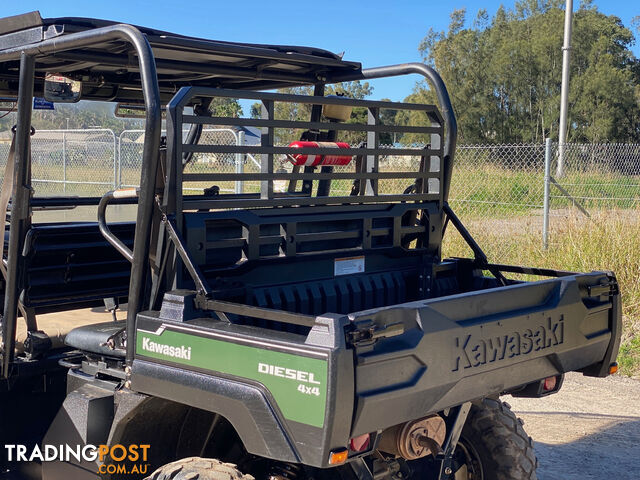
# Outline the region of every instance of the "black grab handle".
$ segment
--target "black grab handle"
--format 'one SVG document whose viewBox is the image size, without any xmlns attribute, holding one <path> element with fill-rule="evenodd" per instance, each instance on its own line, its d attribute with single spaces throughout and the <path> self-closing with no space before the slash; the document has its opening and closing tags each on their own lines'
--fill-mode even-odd
<svg viewBox="0 0 640 480">
<path fill-rule="evenodd" d="M 130 262 L 133 263 L 133 252 L 119 239 L 110 230 L 106 222 L 106 210 L 111 200 L 115 199 L 134 198 L 138 196 L 139 192 L 139 188 L 126 188 L 107 192 L 101 199 L 98 206 L 98 223 L 99 229 L 104 238 Z"/>
</svg>

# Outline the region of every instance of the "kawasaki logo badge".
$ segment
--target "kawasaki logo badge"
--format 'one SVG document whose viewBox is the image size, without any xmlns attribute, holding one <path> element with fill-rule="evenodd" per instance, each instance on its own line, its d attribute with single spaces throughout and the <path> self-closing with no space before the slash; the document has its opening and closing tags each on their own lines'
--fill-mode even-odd
<svg viewBox="0 0 640 480">
<path fill-rule="evenodd" d="M 136 354 L 147 358 L 179 364 L 185 367 L 230 375 L 259 382 L 270 391 L 281 412 L 286 419 L 322 428 L 324 424 L 326 405 L 328 367 L 326 357 L 318 358 L 280 351 L 287 347 L 274 347 L 280 350 L 267 349 L 262 346 L 256 346 L 234 343 L 230 340 L 195 335 L 193 331 L 177 331 L 172 325 L 171 329 L 163 327 L 154 332 L 137 330 Z"/>
<path fill-rule="evenodd" d="M 184 345 L 177 347 L 158 343 L 151 341 L 149 337 L 144 337 L 142 341 L 142 350 L 149 352 L 153 352 L 161 354 L 165 356 L 174 357 L 172 358 L 191 360 L 191 347 L 185 347 Z"/>
<path fill-rule="evenodd" d="M 535 329 L 524 329 L 520 331 L 515 331 L 493 337 L 477 339 L 471 334 L 455 338 L 456 348 L 455 366 L 452 371 L 458 371 L 462 369 L 473 368 L 503 360 L 532 354 L 564 343 L 564 319 L 561 315 L 557 322 L 549 318 Z"/>
</svg>

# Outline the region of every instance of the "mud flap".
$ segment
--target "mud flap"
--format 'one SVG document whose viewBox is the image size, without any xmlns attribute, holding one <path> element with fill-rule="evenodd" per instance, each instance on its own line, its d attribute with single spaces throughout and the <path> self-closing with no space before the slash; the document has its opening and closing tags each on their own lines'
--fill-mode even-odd
<svg viewBox="0 0 640 480">
<path fill-rule="evenodd" d="M 114 391 L 94 385 L 85 384 L 73 392 L 69 393 L 44 438 L 43 446 L 49 445 L 69 447 L 74 450 L 79 446 L 106 444 L 114 415 Z M 99 465 L 97 460 L 93 462 L 78 460 L 71 455 L 68 461 L 61 461 L 43 462 L 42 468 L 43 480 L 100 480 L 98 471 Z"/>
</svg>

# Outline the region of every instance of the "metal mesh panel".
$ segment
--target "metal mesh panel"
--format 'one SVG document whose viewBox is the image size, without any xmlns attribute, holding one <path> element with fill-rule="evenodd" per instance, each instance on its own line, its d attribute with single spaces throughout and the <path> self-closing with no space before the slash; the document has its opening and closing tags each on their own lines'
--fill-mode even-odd
<svg viewBox="0 0 640 480">
<path fill-rule="evenodd" d="M 387 201 L 417 201 L 438 200 L 441 195 L 438 190 L 396 188 L 399 180 L 440 178 L 440 172 L 429 172 L 414 163 L 413 171 L 396 171 L 396 165 L 391 162 L 385 167 L 378 164 L 387 154 L 397 156 L 442 156 L 442 148 L 432 145 L 424 150 L 414 145 L 379 147 L 380 134 L 390 129 L 399 132 L 416 132 L 441 138 L 443 134 L 443 126 L 437 110 L 433 105 L 400 104 L 343 98 L 198 88 L 192 87 L 173 99 L 169 109 L 170 119 L 177 129 L 189 124 L 227 125 L 260 131 L 259 143 L 250 145 L 242 144 L 231 146 L 222 142 L 202 140 L 196 145 L 172 141 L 172 131 L 168 132 L 170 163 L 179 164 L 185 152 L 198 152 L 209 158 L 209 153 L 216 154 L 210 162 L 221 164 L 217 153 L 230 153 L 240 158 L 233 173 L 223 165 L 213 171 L 201 168 L 197 172 L 191 165 L 178 180 L 178 191 L 185 191 L 181 183 L 197 190 L 202 182 L 214 183 L 217 188 L 210 190 L 211 196 L 192 195 L 183 202 L 181 198 L 176 203 L 179 209 L 206 209 L 283 206 L 383 203 Z M 216 97 L 260 100 L 263 105 L 261 118 L 207 117 L 183 114 L 182 109 L 195 97 Z M 424 112 L 430 124 L 417 126 L 387 126 L 379 123 L 379 110 L 392 105 L 400 110 Z M 350 123 L 332 122 L 321 114 L 323 110 L 332 106 L 352 110 L 360 107 L 367 116 L 367 120 Z M 301 120 L 294 116 L 280 117 L 280 109 L 299 108 L 301 104 L 311 110 L 310 120 Z M 349 144 L 341 145 L 339 154 L 333 139 L 349 136 Z M 228 191 L 243 192 L 243 196 L 214 196 Z M 367 142 L 352 141 L 353 133 L 367 138 Z M 343 163 L 347 161 L 351 164 L 336 169 L 331 163 Z M 357 195 L 351 195 L 350 185 L 357 184 Z M 303 143 L 289 143 L 295 138 L 300 138 Z M 317 169 L 324 160 L 331 164 Z M 294 166 L 288 165 L 287 158 L 294 162 Z M 245 171 L 245 165 L 256 173 Z M 331 182 L 333 187 L 331 193 L 327 188 Z M 254 190 L 259 181 L 259 192 Z M 282 193 L 287 182 L 286 193 Z"/>
</svg>

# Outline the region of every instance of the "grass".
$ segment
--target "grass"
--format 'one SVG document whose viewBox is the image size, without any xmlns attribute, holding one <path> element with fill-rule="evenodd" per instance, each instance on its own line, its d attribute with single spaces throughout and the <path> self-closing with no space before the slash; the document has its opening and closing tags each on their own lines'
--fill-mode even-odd
<svg viewBox="0 0 640 480">
<path fill-rule="evenodd" d="M 452 181 L 450 197 L 452 205 L 465 212 L 469 218 L 485 218 L 489 215 L 493 218 L 504 218 L 516 215 L 530 215 L 532 209 L 541 209 L 543 204 L 544 176 L 541 168 L 529 169 L 511 169 L 489 164 L 480 165 L 456 165 Z M 633 208 L 640 200 L 640 177 L 612 172 L 585 171 L 581 172 L 572 171 L 566 173 L 558 182 L 587 209 L 599 208 Z M 560 194 L 559 189 L 551 185 L 551 207 L 555 209 L 573 207 L 573 202 Z"/>
<path fill-rule="evenodd" d="M 630 210 L 613 210 L 598 213 L 591 222 L 583 217 L 567 218 L 555 218 L 551 225 L 551 243 L 548 250 L 542 249 L 539 229 L 529 227 L 527 217 L 500 222 L 492 219 L 483 221 L 471 220 L 466 222 L 467 226 L 493 262 L 585 272 L 596 270 L 614 270 L 619 282 L 622 298 L 624 324 L 622 346 L 619 357 L 621 374 L 640 377 L 640 217 Z M 446 236 L 443 248 L 446 256 L 470 256 L 469 249 L 459 235 L 450 231 Z"/>
<path fill-rule="evenodd" d="M 640 336 L 637 336 L 630 339 L 621 346 L 618 359 L 621 372 L 629 374 L 637 373 L 640 369 Z"/>
</svg>

